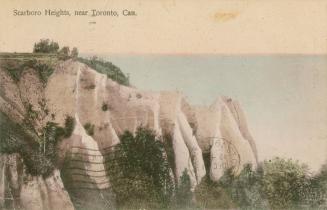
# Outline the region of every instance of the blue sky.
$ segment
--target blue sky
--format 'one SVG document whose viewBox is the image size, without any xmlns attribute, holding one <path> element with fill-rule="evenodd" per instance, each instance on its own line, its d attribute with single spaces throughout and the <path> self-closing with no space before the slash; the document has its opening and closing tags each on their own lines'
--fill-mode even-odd
<svg viewBox="0 0 327 210">
<path fill-rule="evenodd" d="M 241 104 L 246 114 L 250 128 L 257 143 L 259 152 L 259 158 L 262 160 L 277 156 L 296 159 L 306 163 L 314 170 L 318 169 L 320 165 L 326 161 L 327 153 L 327 69 L 327 56 L 291 55 L 251 55 L 247 56 L 243 55 L 224 56 L 218 55 L 111 55 L 105 54 L 100 56 L 112 62 L 121 68 L 123 72 L 130 74 L 131 83 L 139 89 L 148 90 L 178 90 L 183 92 L 187 97 L 190 103 L 195 104 L 210 105 L 218 95 L 226 95 L 238 100 Z"/>
</svg>

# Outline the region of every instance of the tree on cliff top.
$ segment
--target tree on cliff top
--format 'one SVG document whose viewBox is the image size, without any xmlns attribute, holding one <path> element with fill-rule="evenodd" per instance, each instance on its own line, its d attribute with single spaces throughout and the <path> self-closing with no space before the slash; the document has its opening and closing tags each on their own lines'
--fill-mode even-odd
<svg viewBox="0 0 327 210">
<path fill-rule="evenodd" d="M 71 56 L 73 59 L 77 59 L 78 57 L 78 49 L 75 47 L 74 47 L 71 52 Z"/>
<path fill-rule="evenodd" d="M 51 41 L 48 39 L 41 39 L 40 41 L 34 44 L 33 53 L 57 53 L 59 49 L 59 44 L 57 42 Z"/>
</svg>

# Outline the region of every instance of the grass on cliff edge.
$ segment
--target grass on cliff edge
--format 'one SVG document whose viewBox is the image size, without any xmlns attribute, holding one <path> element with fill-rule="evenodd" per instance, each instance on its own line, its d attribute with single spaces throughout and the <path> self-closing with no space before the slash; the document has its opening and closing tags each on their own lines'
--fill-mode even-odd
<svg viewBox="0 0 327 210">
<path fill-rule="evenodd" d="M 80 58 L 82 57 L 77 58 L 78 61 L 85 64 L 91 68 L 102 74 L 108 75 L 106 76 L 122 85 L 128 86 L 130 85 L 129 81 L 129 77 L 124 74 L 119 67 L 116 66 L 110 62 L 100 59 L 95 56 L 91 58 Z"/>
<path fill-rule="evenodd" d="M 19 81 L 23 71 L 28 68 L 33 69 L 38 72 L 40 79 L 43 83 L 46 83 L 48 78 L 50 77 L 54 70 L 54 66 L 61 60 L 67 60 L 73 57 L 67 56 L 63 57 L 61 54 L 57 53 L 0 53 L 0 67 L 6 70 L 15 82 Z M 117 82 L 122 85 L 129 86 L 129 77 L 124 74 L 121 69 L 110 62 L 97 58 L 98 57 L 86 58 L 78 57 L 77 60 L 78 61 L 85 64 L 99 73 L 107 75 L 107 77 Z"/>
<path fill-rule="evenodd" d="M 46 54 L 24 53 L 0 53 L 0 68 L 4 69 L 11 77 L 15 82 L 19 82 L 20 79 L 23 72 L 28 69 L 32 69 L 37 72 L 40 80 L 43 84 L 46 84 L 48 79 L 54 71 L 54 67 L 59 62 L 55 54 Z"/>
</svg>

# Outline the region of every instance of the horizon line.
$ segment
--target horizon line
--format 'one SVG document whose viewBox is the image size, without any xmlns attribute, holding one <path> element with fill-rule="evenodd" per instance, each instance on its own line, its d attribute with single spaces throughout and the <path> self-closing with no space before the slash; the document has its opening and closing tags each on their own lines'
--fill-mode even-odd
<svg viewBox="0 0 327 210">
<path fill-rule="evenodd" d="M 170 53 L 166 52 L 152 52 L 147 53 L 143 52 L 139 53 L 135 52 L 79 52 L 80 55 L 86 54 L 101 55 L 105 54 L 108 55 L 115 55 L 124 56 L 129 55 L 138 56 L 136 55 L 143 56 L 327 56 L 327 52 L 325 53 L 292 53 L 288 52 L 284 53 L 222 53 L 196 52 L 187 53 L 181 52 L 175 52 Z M 34 52 L 22 51 L 0 51 L 0 54 L 9 53 L 32 53 Z"/>
</svg>

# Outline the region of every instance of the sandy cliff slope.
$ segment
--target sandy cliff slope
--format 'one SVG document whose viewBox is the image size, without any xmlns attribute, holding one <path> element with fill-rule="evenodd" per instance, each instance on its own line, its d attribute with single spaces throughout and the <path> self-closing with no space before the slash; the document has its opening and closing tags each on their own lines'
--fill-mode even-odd
<svg viewBox="0 0 327 210">
<path fill-rule="evenodd" d="M 155 130 L 158 135 L 168 135 L 172 138 L 172 142 L 175 160 L 174 174 L 177 181 L 185 169 L 190 176 L 194 188 L 208 172 L 212 180 L 218 180 L 227 168 L 233 168 L 234 173 L 239 173 L 245 163 L 250 163 L 256 167 L 257 152 L 254 141 L 248 129 L 244 114 L 237 102 L 226 97 L 222 97 L 209 107 L 196 107 L 188 104 L 182 94 L 177 92 L 162 92 L 140 91 L 135 88 L 120 85 L 81 63 L 69 60 L 59 65 L 49 79 L 46 86 L 42 86 L 33 73 L 25 73 L 18 85 L 14 85 L 4 71 L 0 71 L 2 91 L 0 97 L 1 111 L 6 113 L 17 122 L 21 121 L 24 114 L 24 104 L 27 100 L 36 109 L 42 109 L 38 102 L 44 100 L 50 113 L 39 121 L 37 126 L 42 127 L 46 121 L 51 120 L 63 125 L 66 117 L 70 116 L 74 117 L 76 124 L 72 136 L 62 141 L 58 149 L 60 153 L 59 166 L 64 177 L 65 186 L 69 192 L 74 192 L 78 198 L 80 191 L 101 190 L 101 193 L 109 196 L 110 182 L 107 173 L 106 156 L 119 141 L 119 135 L 128 130 L 134 132 L 140 126 L 145 126 Z M 209 167 L 205 168 L 206 163 L 203 158 L 203 154 L 210 154 Z M 95 128 L 92 135 L 85 130 L 86 123 Z M 36 183 L 38 179 L 34 178 L 30 183 Z M 49 186 L 44 184 L 43 188 L 48 190 Z M 43 190 L 38 188 L 38 192 Z M 60 196 L 66 194 L 62 192 Z"/>
<path fill-rule="evenodd" d="M 11 154 L 9 155 L 0 155 L 0 207 L 10 209 L 33 210 L 55 210 L 59 209 L 64 210 L 73 210 L 74 208 L 67 192 L 64 187 L 60 177 L 60 172 L 56 169 L 52 175 L 45 179 L 39 176 L 31 176 L 26 174 L 21 157 L 17 154 Z"/>
</svg>

